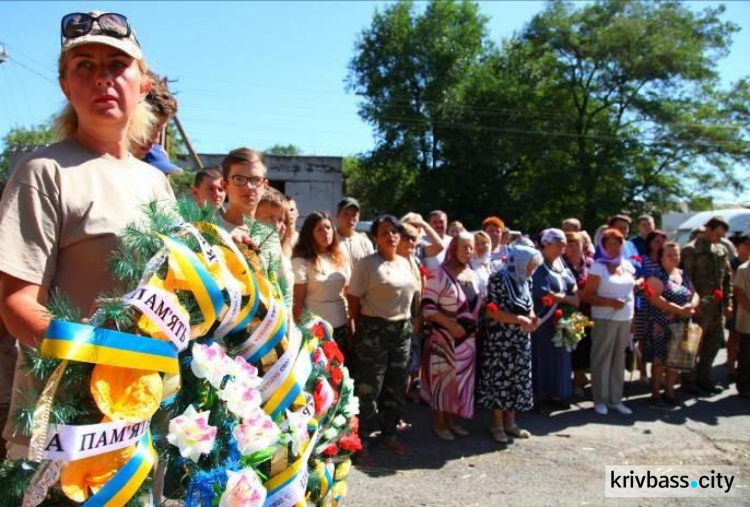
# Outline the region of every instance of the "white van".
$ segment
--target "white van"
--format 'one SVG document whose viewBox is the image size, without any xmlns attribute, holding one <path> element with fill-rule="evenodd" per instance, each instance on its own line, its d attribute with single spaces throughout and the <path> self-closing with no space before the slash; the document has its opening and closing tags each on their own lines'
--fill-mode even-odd
<svg viewBox="0 0 750 507">
<path fill-rule="evenodd" d="M 677 229 L 673 239 L 683 246 L 688 242 L 691 231 L 694 229 L 702 226 L 714 216 L 719 216 L 725 219 L 729 224 L 730 228 L 727 237 L 737 231 L 747 232 L 750 233 L 750 209 L 744 208 L 737 209 L 727 209 L 707 211 L 697 213 L 683 222 Z"/>
</svg>

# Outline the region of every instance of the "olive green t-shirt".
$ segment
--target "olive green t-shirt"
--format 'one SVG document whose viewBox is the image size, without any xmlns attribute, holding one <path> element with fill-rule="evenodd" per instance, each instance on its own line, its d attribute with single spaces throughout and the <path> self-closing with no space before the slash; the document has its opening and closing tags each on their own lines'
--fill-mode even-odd
<svg viewBox="0 0 750 507">
<path fill-rule="evenodd" d="M 108 271 L 107 260 L 116 248 L 118 235 L 128 223 L 137 222 L 143 215 L 143 206 L 154 200 L 168 208 L 176 200 L 165 176 L 157 169 L 131 156 L 124 160 L 94 152 L 74 140 L 66 140 L 34 152 L 20 161 L 12 173 L 0 203 L 0 243 L 4 251 L 0 261 L 0 271 L 29 283 L 42 286 L 49 290 L 59 289 L 84 316 L 90 316 L 95 306 L 95 300 L 101 293 L 115 289 L 116 281 Z M 31 379 L 21 366 L 23 361 L 19 355 L 14 381 L 13 397 L 10 414 L 14 413 L 25 389 L 29 387 Z M 11 435 L 12 420 L 8 420 L 4 433 L 6 439 L 25 445 L 29 440 L 21 435 Z"/>
<path fill-rule="evenodd" d="M 408 260 L 398 255 L 393 261 L 387 261 L 376 252 L 362 259 L 356 266 L 352 274 L 349 284 L 348 294 L 361 298 L 361 314 L 370 317 L 377 317 L 391 321 L 409 319 L 411 315 L 410 308 L 417 289 L 417 283 Z"/>
</svg>

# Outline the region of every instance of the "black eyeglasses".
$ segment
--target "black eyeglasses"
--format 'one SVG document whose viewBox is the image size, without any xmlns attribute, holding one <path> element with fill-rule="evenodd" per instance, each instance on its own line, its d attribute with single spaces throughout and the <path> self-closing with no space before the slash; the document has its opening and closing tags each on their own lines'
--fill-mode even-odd
<svg viewBox="0 0 750 507">
<path fill-rule="evenodd" d="M 249 183 L 251 188 L 257 188 L 261 186 L 266 180 L 266 178 L 260 177 L 248 177 L 240 175 L 234 175 L 230 177 L 233 184 L 240 187 L 245 186 Z"/>
<path fill-rule="evenodd" d="M 416 240 L 417 242 L 417 237 L 413 235 L 405 234 L 401 234 L 402 239 L 415 242 Z"/>
<path fill-rule="evenodd" d="M 61 35 L 63 39 L 72 39 L 88 35 L 92 30 L 95 22 L 96 22 L 102 34 L 119 38 L 126 38 L 130 36 L 132 32 L 128 19 L 123 15 L 115 13 L 103 13 L 98 16 L 93 16 L 86 13 L 72 13 L 64 16 L 61 22 Z"/>
</svg>

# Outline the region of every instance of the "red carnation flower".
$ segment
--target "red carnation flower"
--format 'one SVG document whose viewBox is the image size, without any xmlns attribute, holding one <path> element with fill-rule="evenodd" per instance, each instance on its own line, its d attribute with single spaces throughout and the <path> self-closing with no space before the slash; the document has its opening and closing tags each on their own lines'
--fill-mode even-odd
<svg viewBox="0 0 750 507">
<path fill-rule="evenodd" d="M 324 326 L 322 323 L 318 322 L 313 327 L 312 331 L 314 336 L 319 339 L 322 339 L 326 337 L 326 331 Z"/>
<path fill-rule="evenodd" d="M 344 364 L 344 357 L 338 346 L 335 341 L 329 340 L 322 343 L 323 350 L 326 356 L 331 362 L 335 362 L 339 364 Z"/>
<path fill-rule="evenodd" d="M 717 289 L 713 291 L 713 301 L 718 303 L 723 301 L 724 297 L 724 293 L 721 289 Z"/>
<path fill-rule="evenodd" d="M 564 312 L 560 309 L 556 309 L 553 314 L 552 323 L 553 321 L 553 327 L 556 327 L 559 320 L 564 316 Z"/>
<path fill-rule="evenodd" d="M 315 389 L 313 393 L 313 399 L 316 413 L 320 411 L 323 406 L 322 390 L 323 386 L 322 381 L 317 381 Z"/>
<path fill-rule="evenodd" d="M 541 302 L 544 307 L 551 307 L 555 304 L 554 303 L 553 299 L 549 296 L 544 296 L 541 298 Z"/>
<path fill-rule="evenodd" d="M 341 438 L 339 441 L 339 447 L 343 450 L 348 451 L 353 453 L 362 449 L 363 448 L 360 437 L 357 433 L 352 433 L 352 434 Z"/>
<path fill-rule="evenodd" d="M 493 314 L 497 313 L 499 309 L 498 306 L 494 303 L 488 303 L 486 306 L 487 311 L 492 315 Z"/>
<path fill-rule="evenodd" d="M 587 278 L 583 278 L 577 282 L 577 285 L 579 290 L 583 290 L 584 289 L 587 282 Z"/>
<path fill-rule="evenodd" d="M 420 273 L 424 276 L 427 276 L 429 272 L 427 268 L 424 266 L 420 266 L 419 271 L 420 269 Z"/>
<path fill-rule="evenodd" d="M 326 448 L 322 453 L 324 456 L 334 456 L 338 453 L 338 449 L 336 445 L 337 444 L 332 444 L 327 447 Z"/>
<path fill-rule="evenodd" d="M 652 287 L 644 280 L 640 285 L 640 289 L 644 292 L 647 298 L 652 298 L 656 295 Z"/>
<path fill-rule="evenodd" d="M 333 387 L 338 387 L 341 383 L 343 379 L 343 375 L 339 367 L 332 367 L 330 371 L 331 379 L 331 383 Z"/>
<path fill-rule="evenodd" d="M 643 264 L 643 259 L 641 256 L 637 255 L 631 255 L 630 258 L 633 261 L 638 263 Z"/>
</svg>

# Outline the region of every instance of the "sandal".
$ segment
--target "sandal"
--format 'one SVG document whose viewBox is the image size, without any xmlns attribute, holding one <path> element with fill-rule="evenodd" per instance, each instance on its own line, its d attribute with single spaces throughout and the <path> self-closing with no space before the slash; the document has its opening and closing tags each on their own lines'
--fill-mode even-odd
<svg viewBox="0 0 750 507">
<path fill-rule="evenodd" d="M 449 426 L 449 430 L 459 436 L 467 436 L 470 434 L 469 433 L 466 429 L 461 426 L 457 424 L 454 424 Z"/>
<path fill-rule="evenodd" d="M 450 429 L 445 428 L 441 428 L 433 425 L 432 428 L 433 431 L 438 438 L 445 441 L 452 441 L 456 439 Z"/>
<path fill-rule="evenodd" d="M 516 424 L 513 426 L 509 427 L 504 431 L 508 434 L 516 438 L 528 439 L 532 434 L 527 430 L 519 428 Z"/>
<path fill-rule="evenodd" d="M 489 429 L 493 439 L 498 443 L 507 444 L 509 439 L 508 438 L 503 427 L 496 427 Z"/>
</svg>

